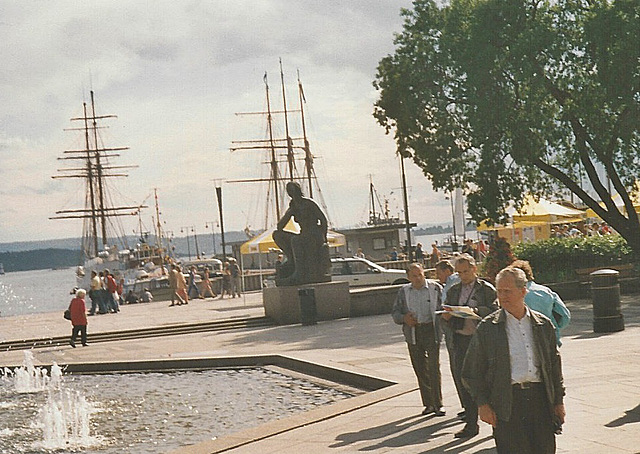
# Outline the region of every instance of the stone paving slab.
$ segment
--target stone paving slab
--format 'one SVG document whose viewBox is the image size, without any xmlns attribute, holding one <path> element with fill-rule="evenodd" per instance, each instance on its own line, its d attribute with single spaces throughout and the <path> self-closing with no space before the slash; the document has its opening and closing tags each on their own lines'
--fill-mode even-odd
<svg viewBox="0 0 640 454">
<path fill-rule="evenodd" d="M 153 359 L 276 354 L 394 381 L 405 387 L 406 392 L 370 405 L 347 408 L 332 405 L 321 409 L 327 416 L 320 421 L 299 427 L 287 418 L 250 429 L 261 440 L 223 452 L 242 453 L 291 453 L 394 452 L 406 453 L 489 454 L 495 452 L 490 427 L 482 423 L 480 435 L 462 442 L 453 438 L 453 433 L 463 426 L 454 416 L 460 409 L 450 375 L 447 354 L 442 350 L 443 393 L 447 416 L 440 418 L 418 416 L 422 409 L 406 348 L 399 326 L 393 324 L 388 315 L 326 321 L 314 326 L 298 325 L 193 334 L 103 343 L 75 349 L 65 346 L 32 350 L 37 364 Z M 617 333 L 592 333 L 591 304 L 588 300 L 568 301 L 574 319 L 564 335 L 561 350 L 567 391 L 566 404 L 568 415 L 563 434 L 557 437 L 558 453 L 602 454 L 640 454 L 640 386 L 637 378 L 640 374 L 640 295 L 629 295 L 622 298 L 626 329 Z M 240 300 L 197 300 L 187 306 L 169 308 L 163 303 L 124 306 L 120 314 L 91 317 L 89 324 L 89 341 L 92 332 L 198 321 L 210 317 L 226 318 L 263 315 L 259 293 Z M 3 340 L 34 336 L 38 333 L 68 333 L 70 325 L 57 314 L 0 318 L 0 336 Z M 21 364 L 24 352 L 0 352 L 0 366 Z M 215 452 L 209 447 L 195 445 L 183 452 Z M 270 437 L 266 428 L 271 423 L 283 429 L 276 435 Z M 241 439 L 239 433 L 218 440 Z"/>
</svg>

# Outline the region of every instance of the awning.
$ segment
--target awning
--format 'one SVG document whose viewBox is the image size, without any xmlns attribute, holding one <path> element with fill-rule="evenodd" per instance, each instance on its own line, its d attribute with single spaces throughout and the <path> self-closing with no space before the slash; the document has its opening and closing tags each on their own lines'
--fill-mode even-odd
<svg viewBox="0 0 640 454">
<path fill-rule="evenodd" d="M 513 214 L 512 218 L 514 223 L 521 222 L 545 222 L 549 223 L 562 222 L 575 222 L 586 217 L 584 211 L 571 208 L 541 198 L 536 202 L 533 197 L 527 196 L 521 209 L 517 212 Z"/>
<path fill-rule="evenodd" d="M 278 247 L 273 239 L 272 235 L 276 228 L 275 226 L 266 230 L 260 234 L 246 242 L 240 248 L 241 254 L 262 253 L 270 251 L 272 249 L 277 249 Z M 327 233 L 327 240 L 330 247 L 338 247 L 346 244 L 345 235 L 329 230 Z M 284 228 L 284 230 L 294 233 L 300 233 L 300 226 L 291 219 Z"/>
</svg>

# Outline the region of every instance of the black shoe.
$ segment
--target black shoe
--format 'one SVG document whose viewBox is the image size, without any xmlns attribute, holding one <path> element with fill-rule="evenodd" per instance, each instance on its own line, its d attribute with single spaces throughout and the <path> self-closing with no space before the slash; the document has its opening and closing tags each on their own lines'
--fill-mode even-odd
<svg viewBox="0 0 640 454">
<path fill-rule="evenodd" d="M 456 438 L 471 438 L 477 435 L 478 435 L 479 431 L 479 427 L 480 426 L 476 425 L 474 427 L 467 424 L 462 430 L 454 434 L 455 439 Z"/>
<path fill-rule="evenodd" d="M 74 341 L 70 341 L 69 343 L 71 347 L 76 348 L 75 342 Z"/>
<path fill-rule="evenodd" d="M 82 346 L 85 347 L 89 346 L 89 344 L 87 343 L 83 343 Z"/>
<path fill-rule="evenodd" d="M 443 408 L 441 407 L 427 406 L 420 414 L 424 416 L 428 415 L 433 414 L 436 416 L 445 416 L 445 412 Z"/>
</svg>

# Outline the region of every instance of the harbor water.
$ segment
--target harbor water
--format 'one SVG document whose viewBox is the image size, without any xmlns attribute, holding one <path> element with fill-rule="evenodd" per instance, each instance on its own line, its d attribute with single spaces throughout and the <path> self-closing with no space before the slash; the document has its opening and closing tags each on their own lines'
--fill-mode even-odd
<svg viewBox="0 0 640 454">
<path fill-rule="evenodd" d="M 71 299 L 70 293 L 76 284 L 75 270 L 71 268 L 52 270 L 53 269 L 12 272 L 0 275 L 0 317 L 50 312 L 61 312 L 67 308 Z"/>
</svg>

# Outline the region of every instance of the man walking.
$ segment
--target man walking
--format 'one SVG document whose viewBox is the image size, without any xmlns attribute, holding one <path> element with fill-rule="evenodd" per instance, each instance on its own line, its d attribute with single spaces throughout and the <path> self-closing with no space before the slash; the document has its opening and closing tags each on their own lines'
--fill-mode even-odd
<svg viewBox="0 0 640 454">
<path fill-rule="evenodd" d="M 455 268 L 461 281 L 452 286 L 447 293 L 446 305 L 451 306 L 465 306 L 471 309 L 480 319 L 499 309 L 495 302 L 496 296 L 495 288 L 488 282 L 478 278 L 475 259 L 467 254 L 462 254 L 457 258 Z M 463 364 L 471 338 L 475 331 L 478 321 L 471 318 L 452 317 L 448 314 L 443 314 L 442 318 L 449 326 L 453 332 L 453 358 L 449 358 L 454 364 L 453 373 L 454 383 L 463 403 L 465 427 L 455 434 L 455 438 L 471 438 L 479 433 L 478 421 L 478 409 L 470 394 L 462 384 L 461 375 Z"/>
<path fill-rule="evenodd" d="M 480 323 L 469 347 L 462 374 L 463 381 L 476 402 L 481 420 L 492 425 L 498 454 L 551 454 L 556 452 L 554 431 L 559 430 L 566 416 L 563 403 L 564 389 L 560 355 L 556 344 L 555 329 L 550 320 L 541 314 L 528 308 L 524 302 L 527 281 L 524 271 L 514 267 L 507 267 L 498 273 L 496 280 L 498 298 L 502 309 L 492 314 Z"/>
<path fill-rule="evenodd" d="M 422 402 L 424 408 L 422 415 L 444 416 L 445 412 L 442 407 L 441 379 L 439 359 L 439 336 L 435 311 L 441 307 L 441 287 L 435 280 L 425 280 L 424 270 L 419 263 L 412 263 L 407 272 L 410 283 L 405 285 L 399 290 L 392 312 L 392 316 L 395 323 L 403 326 L 403 331 L 408 348 L 411 362 L 418 381 Z"/>
</svg>

